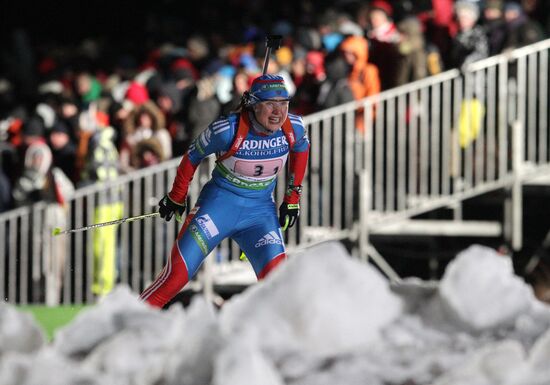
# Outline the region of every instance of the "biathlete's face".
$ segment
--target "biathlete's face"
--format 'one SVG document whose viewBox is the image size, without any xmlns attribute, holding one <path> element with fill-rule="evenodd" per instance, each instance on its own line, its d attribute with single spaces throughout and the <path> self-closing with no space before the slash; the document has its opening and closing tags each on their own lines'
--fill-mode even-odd
<svg viewBox="0 0 550 385">
<path fill-rule="evenodd" d="M 286 119 L 288 114 L 289 103 L 288 99 L 280 98 L 276 98 L 267 100 L 257 103 L 253 108 L 256 120 L 265 128 L 273 133 L 278 130 Z"/>
</svg>

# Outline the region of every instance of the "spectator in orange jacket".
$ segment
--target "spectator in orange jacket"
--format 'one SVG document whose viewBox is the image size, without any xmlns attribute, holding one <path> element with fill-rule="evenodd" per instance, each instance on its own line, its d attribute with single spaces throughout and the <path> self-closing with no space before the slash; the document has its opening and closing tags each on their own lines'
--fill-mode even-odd
<svg viewBox="0 0 550 385">
<path fill-rule="evenodd" d="M 340 48 L 348 64 L 352 66 L 352 69 L 348 79 L 351 89 L 356 100 L 373 95 L 377 94 L 381 91 L 381 86 L 378 69 L 376 66 L 368 62 L 368 42 L 364 37 L 358 36 L 349 36 L 341 43 Z"/>
<path fill-rule="evenodd" d="M 381 84 L 378 69 L 375 65 L 368 63 L 368 42 L 364 37 L 358 36 L 349 36 L 341 43 L 340 48 L 346 61 L 352 68 L 348 77 L 348 81 L 355 100 L 359 100 L 379 93 L 381 89 Z M 356 126 L 358 130 L 363 131 L 364 129 L 363 114 L 360 110 L 356 118 Z"/>
</svg>

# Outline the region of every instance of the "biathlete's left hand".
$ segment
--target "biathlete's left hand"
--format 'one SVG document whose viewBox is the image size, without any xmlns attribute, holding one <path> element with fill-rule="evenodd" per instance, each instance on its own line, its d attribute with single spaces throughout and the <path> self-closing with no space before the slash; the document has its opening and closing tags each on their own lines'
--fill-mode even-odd
<svg viewBox="0 0 550 385">
<path fill-rule="evenodd" d="M 293 204 L 289 203 L 283 202 L 279 208 L 279 222 L 282 229 L 284 231 L 293 226 L 300 214 L 300 207 L 298 203 Z"/>
</svg>

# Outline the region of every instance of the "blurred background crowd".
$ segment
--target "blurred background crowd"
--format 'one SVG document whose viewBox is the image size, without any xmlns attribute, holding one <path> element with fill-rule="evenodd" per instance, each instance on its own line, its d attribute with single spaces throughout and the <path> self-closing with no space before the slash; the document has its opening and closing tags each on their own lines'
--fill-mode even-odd
<svg viewBox="0 0 550 385">
<path fill-rule="evenodd" d="M 115 179 L 122 174 L 183 155 L 193 138 L 220 114 L 227 114 L 238 107 L 241 95 L 261 72 L 267 34 L 283 35 L 282 47 L 271 58 L 268 72 L 282 74 L 292 96 L 291 111 L 303 115 L 369 96 L 453 68 L 463 68 L 474 61 L 550 37 L 550 2 L 540 0 L 504 1 L 500 0 L 470 1 L 437 0 L 411 1 L 362 0 L 315 1 L 280 0 L 276 2 L 245 0 L 186 2 L 162 0 L 144 9 L 103 1 L 82 4 L 64 3 L 10 4 L 5 8 L 0 48 L 0 212 L 39 201 L 62 202 L 67 191 L 86 184 Z"/>
</svg>

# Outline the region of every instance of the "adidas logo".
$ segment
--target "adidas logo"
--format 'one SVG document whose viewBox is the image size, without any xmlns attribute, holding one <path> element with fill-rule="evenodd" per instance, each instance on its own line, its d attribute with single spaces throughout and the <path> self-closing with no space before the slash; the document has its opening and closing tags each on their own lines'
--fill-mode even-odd
<svg viewBox="0 0 550 385">
<path fill-rule="evenodd" d="M 282 244 L 282 241 L 280 236 L 274 231 L 272 231 L 267 234 L 266 234 L 255 244 L 255 248 L 258 248 L 262 246 L 276 244 Z"/>
</svg>

